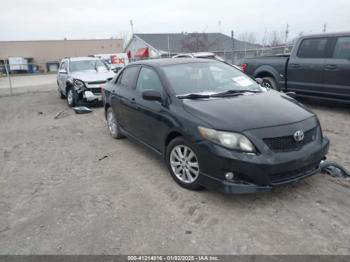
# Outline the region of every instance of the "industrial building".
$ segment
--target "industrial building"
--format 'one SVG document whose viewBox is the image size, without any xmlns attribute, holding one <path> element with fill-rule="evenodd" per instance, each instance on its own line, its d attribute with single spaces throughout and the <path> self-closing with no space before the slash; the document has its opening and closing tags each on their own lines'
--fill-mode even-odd
<svg viewBox="0 0 350 262">
<path fill-rule="evenodd" d="M 68 40 L 48 40 L 26 41 L 0 41 L 0 65 L 7 61 L 9 57 L 20 57 L 24 59 L 28 62 L 29 68 L 34 71 L 56 71 L 60 60 L 65 57 L 76 56 L 86 56 L 95 54 L 114 53 L 120 53 L 123 48 L 123 39 L 100 39 L 78 40 Z"/>
<path fill-rule="evenodd" d="M 127 44 L 124 51 L 128 53 L 128 55 L 131 60 L 135 60 L 149 58 L 166 57 L 175 55 L 181 53 L 204 52 L 212 52 L 222 57 L 226 60 L 232 60 L 237 61 L 243 57 L 247 53 L 262 46 L 241 41 L 221 33 L 167 33 L 145 34 L 141 34 L 135 33 Z M 233 54 L 233 49 L 235 50 Z"/>
</svg>

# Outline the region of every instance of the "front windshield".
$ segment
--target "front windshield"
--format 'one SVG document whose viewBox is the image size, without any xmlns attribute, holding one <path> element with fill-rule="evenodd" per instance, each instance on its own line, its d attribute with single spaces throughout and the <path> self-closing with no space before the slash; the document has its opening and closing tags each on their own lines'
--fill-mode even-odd
<svg viewBox="0 0 350 262">
<path fill-rule="evenodd" d="M 207 93 L 211 94 L 224 92 L 229 90 L 240 91 L 240 90 L 245 91 L 260 92 L 264 90 L 252 79 L 233 67 L 220 62 L 212 61 L 214 62 L 204 62 L 180 64 L 165 66 L 163 69 L 170 83 L 170 84 L 176 95 L 182 95 L 194 93 Z"/>
<path fill-rule="evenodd" d="M 104 72 L 108 71 L 108 68 L 106 64 L 100 60 L 84 60 L 80 61 L 74 61 L 70 62 L 70 70 L 71 72 L 86 71 L 91 71 L 91 70 L 100 72 Z"/>
</svg>

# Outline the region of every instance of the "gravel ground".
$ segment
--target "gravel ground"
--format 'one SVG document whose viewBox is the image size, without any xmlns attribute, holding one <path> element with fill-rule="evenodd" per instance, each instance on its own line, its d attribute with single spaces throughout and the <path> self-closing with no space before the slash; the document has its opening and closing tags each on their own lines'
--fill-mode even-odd
<svg viewBox="0 0 350 262">
<path fill-rule="evenodd" d="M 101 108 L 95 108 L 93 113 L 85 115 L 75 115 L 67 106 L 64 100 L 59 99 L 55 91 L 48 91 L 0 98 L 0 254 L 204 254 L 350 254 L 350 181 L 321 174 L 291 185 L 281 187 L 270 193 L 228 196 L 209 191 L 193 192 L 181 188 L 175 184 L 160 159 L 139 145 L 126 139 L 116 141 L 109 137 Z M 350 167 L 349 157 L 350 109 L 345 107 L 334 107 L 311 104 L 311 108 L 319 115 L 325 132 L 331 139 L 332 143 L 329 158 Z M 62 118 L 55 120 L 54 116 L 62 110 L 66 110 Z"/>
</svg>

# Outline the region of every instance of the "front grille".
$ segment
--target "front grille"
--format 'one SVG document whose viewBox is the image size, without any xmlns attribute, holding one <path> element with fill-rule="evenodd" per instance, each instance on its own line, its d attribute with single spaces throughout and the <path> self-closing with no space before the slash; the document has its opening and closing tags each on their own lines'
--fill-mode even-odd
<svg viewBox="0 0 350 262">
<path fill-rule="evenodd" d="M 102 93 L 102 88 L 88 88 L 85 90 L 90 91 L 94 94 L 99 95 Z"/>
<path fill-rule="evenodd" d="M 304 176 L 312 172 L 317 170 L 320 162 L 319 161 L 314 163 L 313 163 L 298 169 L 281 173 L 280 173 L 269 175 L 270 181 L 273 184 L 279 184 L 284 182 L 288 182 L 289 180 Z"/>
<path fill-rule="evenodd" d="M 304 132 L 304 138 L 303 140 L 299 142 L 295 141 L 293 135 L 289 136 L 271 138 L 267 138 L 263 139 L 263 140 L 268 147 L 272 150 L 278 152 L 282 152 L 298 150 L 307 144 L 315 140 L 316 139 L 317 131 L 317 127 L 316 127 Z"/>
</svg>

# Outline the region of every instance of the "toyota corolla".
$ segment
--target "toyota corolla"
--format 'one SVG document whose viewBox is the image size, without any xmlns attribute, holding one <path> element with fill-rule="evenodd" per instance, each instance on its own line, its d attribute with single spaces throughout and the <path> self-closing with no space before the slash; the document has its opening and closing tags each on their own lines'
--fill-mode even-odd
<svg viewBox="0 0 350 262">
<path fill-rule="evenodd" d="M 257 82 L 233 67 L 217 61 L 202 59 L 160 59 L 136 62 L 125 67 L 104 89 L 103 98 L 108 129 L 112 137 L 117 139 L 125 136 L 139 142 L 163 157 L 171 175 L 180 186 L 193 190 L 208 188 L 227 193 L 245 193 L 269 191 L 276 186 L 297 181 L 319 173 L 319 164 L 326 156 L 329 146 L 329 140 L 324 136 L 317 116 L 311 111 L 288 95 L 260 86 Z"/>
</svg>

